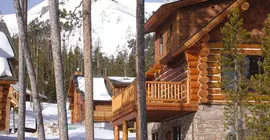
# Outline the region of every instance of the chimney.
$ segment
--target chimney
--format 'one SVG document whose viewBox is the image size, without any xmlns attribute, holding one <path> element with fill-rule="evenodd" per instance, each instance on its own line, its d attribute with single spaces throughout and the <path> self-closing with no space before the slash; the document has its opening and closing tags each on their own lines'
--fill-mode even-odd
<svg viewBox="0 0 270 140">
<path fill-rule="evenodd" d="M 74 74 L 75 75 L 82 75 L 82 73 L 78 67 L 77 70 Z"/>
</svg>

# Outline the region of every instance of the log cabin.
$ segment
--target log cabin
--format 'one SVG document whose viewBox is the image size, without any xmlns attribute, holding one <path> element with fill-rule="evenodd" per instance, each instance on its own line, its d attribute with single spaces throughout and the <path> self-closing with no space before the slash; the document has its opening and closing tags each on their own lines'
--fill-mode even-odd
<svg viewBox="0 0 270 140">
<path fill-rule="evenodd" d="M 94 121 L 97 122 L 104 122 L 108 123 L 111 122 L 112 110 L 111 101 L 111 97 L 116 94 L 128 85 L 134 80 L 134 78 L 122 77 L 94 77 L 93 79 L 93 83 L 94 105 Z M 71 76 L 68 94 L 69 98 L 69 104 L 70 102 L 69 109 L 70 109 L 72 113 L 71 122 L 74 123 L 80 123 L 84 121 L 85 117 L 85 106 L 84 93 L 85 87 L 84 82 L 84 78 L 81 72 L 76 72 Z"/>
<path fill-rule="evenodd" d="M 222 47 L 220 30 L 228 20 L 227 16 L 236 8 L 240 9 L 240 14 L 243 19 L 244 23 L 243 27 L 249 31 L 251 36 L 249 41 L 238 45 L 240 53 L 245 54 L 250 63 L 248 69 L 249 77 L 254 74 L 258 73 L 258 61 L 261 56 L 261 40 L 264 35 L 262 32 L 263 24 L 269 12 L 270 0 L 260 1 L 262 0 L 180 0 L 174 2 L 168 3 L 161 6 L 146 22 L 144 26 L 145 34 L 150 33 L 155 33 L 155 64 L 145 73 L 146 77 L 145 85 L 146 89 L 146 105 L 148 128 L 148 139 L 157 140 L 208 139 L 206 140 L 225 139 L 229 132 L 225 130 L 224 123 L 223 108 L 226 103 L 225 95 L 221 91 L 219 84 L 222 77 L 220 62 L 217 58 L 220 54 Z M 123 140 L 128 140 L 127 131 L 129 122 L 136 122 L 137 110 L 137 105 L 136 79 L 134 82 L 118 95 L 112 98 L 112 122 L 114 126 L 114 139 L 119 140 L 119 130 L 123 130 Z"/>
<path fill-rule="evenodd" d="M 10 108 L 11 102 L 10 104 L 9 90 L 10 84 L 15 84 L 17 80 L 15 73 L 15 66 L 17 65 L 17 61 L 15 58 L 14 45 L 10 36 L 8 29 L 6 25 L 3 21 L 0 21 L 0 131 L 2 131 L 5 133 L 9 133 L 10 115 Z"/>
<path fill-rule="evenodd" d="M 20 87 L 18 82 L 15 84 L 11 84 L 10 88 L 9 89 L 9 96 L 11 100 L 10 100 L 12 107 L 16 108 L 18 107 L 19 99 L 19 91 Z M 27 89 L 26 90 L 26 101 L 31 101 L 32 95 L 31 91 Z M 39 94 L 39 96 L 42 101 L 46 101 L 47 99 L 47 97 L 43 94 Z"/>
</svg>

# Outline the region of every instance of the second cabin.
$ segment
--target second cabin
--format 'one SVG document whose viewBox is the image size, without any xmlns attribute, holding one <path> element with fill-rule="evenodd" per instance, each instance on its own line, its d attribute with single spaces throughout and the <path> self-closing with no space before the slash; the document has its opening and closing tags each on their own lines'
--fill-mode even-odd
<svg viewBox="0 0 270 140">
<path fill-rule="evenodd" d="M 97 122 L 107 122 L 107 123 L 111 122 L 112 112 L 112 102 L 111 100 L 113 95 L 117 94 L 130 84 L 134 79 L 135 78 L 121 77 L 94 77 L 93 80 L 93 88 L 94 110 L 94 121 Z M 85 80 L 83 76 L 80 72 L 75 72 L 75 74 L 71 76 L 68 94 L 69 100 L 69 104 L 70 102 L 69 108 L 71 111 L 72 116 L 71 117 L 71 122 L 74 123 L 80 123 L 84 121 L 85 119 L 85 93 L 84 95 L 85 87 Z"/>
</svg>

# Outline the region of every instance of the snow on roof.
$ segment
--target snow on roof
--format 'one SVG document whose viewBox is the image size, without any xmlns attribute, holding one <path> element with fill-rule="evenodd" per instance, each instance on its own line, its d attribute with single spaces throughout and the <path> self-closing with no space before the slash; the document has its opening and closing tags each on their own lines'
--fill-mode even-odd
<svg viewBox="0 0 270 140">
<path fill-rule="evenodd" d="M 98 78 L 93 78 L 93 88 L 94 100 L 105 101 L 110 101 L 112 99 L 108 92 L 106 87 L 105 85 L 104 78 L 100 78 L 102 77 Z M 85 93 L 85 80 L 83 76 L 78 76 L 76 80 L 77 80 L 79 89 L 81 92 Z"/>
<path fill-rule="evenodd" d="M 18 81 L 16 84 L 11 84 L 11 87 L 14 87 L 12 88 L 18 92 L 19 92 L 20 87 Z M 40 97 L 44 99 L 48 99 L 47 98 L 45 95 L 41 94 L 39 94 Z M 31 95 L 31 91 L 28 89 L 26 89 L 26 94 Z"/>
<path fill-rule="evenodd" d="M 119 77 L 113 76 L 115 77 L 108 77 L 108 79 L 118 81 L 116 82 L 127 83 L 132 83 L 133 82 L 135 78 L 133 77 Z"/>
<path fill-rule="evenodd" d="M 12 73 L 10 67 L 6 58 L 0 57 L 0 77 L 7 76 L 12 76 Z M 1 49 L 0 52 L 1 54 Z"/>
<path fill-rule="evenodd" d="M 14 52 L 9 41 L 7 37 L 4 33 L 0 31 L 0 57 L 6 58 L 10 58 L 14 57 Z"/>
</svg>

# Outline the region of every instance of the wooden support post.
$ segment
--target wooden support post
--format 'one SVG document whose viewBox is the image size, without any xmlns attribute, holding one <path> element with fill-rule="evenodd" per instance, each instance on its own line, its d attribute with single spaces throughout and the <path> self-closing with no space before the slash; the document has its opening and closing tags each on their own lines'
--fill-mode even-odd
<svg viewBox="0 0 270 140">
<path fill-rule="evenodd" d="M 122 126 L 123 136 L 122 140 L 128 140 L 128 126 L 127 121 L 124 120 Z"/>
<path fill-rule="evenodd" d="M 119 135 L 119 127 L 116 125 L 114 125 L 114 140 L 120 140 Z"/>
<path fill-rule="evenodd" d="M 138 121 L 139 121 L 137 116 L 136 121 L 134 125 L 136 126 L 135 130 L 136 128 L 136 140 L 139 140 L 138 129 L 139 131 L 138 126 Z"/>
</svg>

